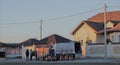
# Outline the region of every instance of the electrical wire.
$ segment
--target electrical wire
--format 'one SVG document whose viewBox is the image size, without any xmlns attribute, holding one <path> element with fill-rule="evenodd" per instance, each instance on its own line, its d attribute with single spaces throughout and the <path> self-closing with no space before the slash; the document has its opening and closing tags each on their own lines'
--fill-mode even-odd
<svg viewBox="0 0 120 65">
<path fill-rule="evenodd" d="M 33 22 L 25 22 L 13 23 L 1 23 L 0 25 L 9 25 L 20 24 L 29 24 L 34 23 L 38 23 L 40 21 L 35 21 Z"/>
<path fill-rule="evenodd" d="M 120 6 L 107 6 L 110 7 L 120 7 Z"/>
<path fill-rule="evenodd" d="M 67 16 L 66 16 L 55 18 L 49 19 L 44 21 L 51 21 L 61 19 L 67 18 L 80 15 L 82 14 L 86 14 L 94 11 L 102 9 L 103 8 L 98 8 L 96 9 L 87 11 L 75 14 Z"/>
<path fill-rule="evenodd" d="M 97 9 L 86 11 L 75 14 L 70 15 L 66 16 L 59 17 L 50 19 L 44 20 L 44 22 L 52 21 L 57 20 L 58 20 L 71 17 L 80 15 L 85 14 L 96 11 L 97 10 L 103 9 L 101 8 L 97 8 Z M 32 22 L 26 22 L 14 23 L 1 23 L 0 25 L 7 25 L 20 24 L 26 24 L 35 23 L 39 23 L 41 21 L 34 21 Z"/>
</svg>

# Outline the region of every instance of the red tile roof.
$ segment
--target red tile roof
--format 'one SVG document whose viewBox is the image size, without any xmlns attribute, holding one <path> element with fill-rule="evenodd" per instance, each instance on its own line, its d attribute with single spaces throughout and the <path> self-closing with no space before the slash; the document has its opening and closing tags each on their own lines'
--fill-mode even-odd
<svg viewBox="0 0 120 65">
<path fill-rule="evenodd" d="M 112 20 L 120 20 L 120 11 L 111 11 L 113 12 L 108 12 L 106 13 L 107 17 L 107 21 Z M 104 13 L 98 13 L 98 14 L 89 18 L 88 21 L 97 22 L 103 22 L 104 20 Z"/>
<path fill-rule="evenodd" d="M 113 29 L 114 30 L 120 30 L 120 23 L 116 25 Z"/>
</svg>

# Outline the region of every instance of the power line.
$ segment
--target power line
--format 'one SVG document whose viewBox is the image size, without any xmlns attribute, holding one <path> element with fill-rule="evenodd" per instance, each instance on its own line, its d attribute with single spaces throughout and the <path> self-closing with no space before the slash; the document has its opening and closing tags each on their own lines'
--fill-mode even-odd
<svg viewBox="0 0 120 65">
<path fill-rule="evenodd" d="M 66 16 L 59 17 L 50 19 L 44 20 L 44 22 L 52 21 L 57 20 L 63 19 L 76 16 L 89 13 L 92 12 L 102 9 L 104 7 L 100 7 L 102 8 L 99 8 L 87 11 L 81 12 L 79 13 Z M 39 21 L 34 21 L 30 22 L 25 22 L 13 23 L 1 23 L 0 25 L 8 25 L 21 24 L 26 24 L 39 23 Z M 120 6 L 107 6 L 107 8 L 110 7 L 120 7 Z"/>
<path fill-rule="evenodd" d="M 75 14 L 70 15 L 66 16 L 59 17 L 46 20 L 44 20 L 44 22 L 57 20 L 67 18 L 80 15 L 82 14 L 86 14 L 94 11 L 102 9 L 103 8 L 97 8 L 97 9 L 86 11 Z M 4 24 L 1 23 L 0 25 L 7 25 L 20 24 L 26 24 L 35 23 L 39 23 L 39 21 L 35 21 L 33 22 L 26 22 L 14 23 L 2 23 Z"/>
<path fill-rule="evenodd" d="M 107 6 L 110 7 L 120 7 L 120 6 Z"/>
<path fill-rule="evenodd" d="M 44 21 L 51 21 L 61 19 L 67 18 L 80 15 L 82 14 L 86 14 L 94 11 L 102 9 L 103 8 L 98 8 L 96 9 L 87 11 L 75 14 L 74 14 L 67 16 L 66 16 L 55 18 L 49 19 Z"/>
<path fill-rule="evenodd" d="M 13 23 L 2 23 L 4 24 L 1 23 L 0 25 L 9 25 L 20 24 L 29 24 L 34 23 L 38 23 L 40 21 L 35 21 L 33 22 L 25 22 Z"/>
</svg>

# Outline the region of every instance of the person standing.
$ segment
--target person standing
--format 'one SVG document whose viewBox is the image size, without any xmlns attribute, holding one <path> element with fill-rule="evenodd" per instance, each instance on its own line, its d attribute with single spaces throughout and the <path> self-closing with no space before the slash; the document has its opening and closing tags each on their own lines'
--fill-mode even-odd
<svg viewBox="0 0 120 65">
<path fill-rule="evenodd" d="M 29 61 L 29 50 L 27 48 L 26 53 L 26 61 Z"/>
<path fill-rule="evenodd" d="M 38 58 L 37 55 L 37 51 L 35 49 L 34 54 L 37 62 Z"/>
<path fill-rule="evenodd" d="M 52 46 L 49 50 L 49 54 L 51 58 L 50 60 L 52 60 L 50 61 L 54 60 L 55 52 Z"/>
<path fill-rule="evenodd" d="M 31 48 L 30 53 L 30 59 L 32 62 L 32 59 L 33 53 Z"/>
</svg>

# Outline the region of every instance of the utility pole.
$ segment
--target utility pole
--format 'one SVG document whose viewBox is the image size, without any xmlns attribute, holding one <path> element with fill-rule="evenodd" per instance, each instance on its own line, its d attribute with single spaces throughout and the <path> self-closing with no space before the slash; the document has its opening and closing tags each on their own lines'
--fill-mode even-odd
<svg viewBox="0 0 120 65">
<path fill-rule="evenodd" d="M 1 36 L 2 38 L 1 34 L 1 30 L 2 32 L 1 27 L 1 21 L 0 23 L 0 43 L 1 41 Z"/>
<path fill-rule="evenodd" d="M 42 20 L 41 18 L 40 25 L 40 41 L 42 38 Z"/>
<path fill-rule="evenodd" d="M 105 52 L 105 56 L 104 59 L 107 60 L 107 33 L 106 30 L 107 32 L 106 25 L 107 19 L 106 21 L 107 17 L 106 19 L 106 4 L 104 4 L 104 44 L 105 48 L 104 46 L 105 49 L 104 54 Z"/>
</svg>

